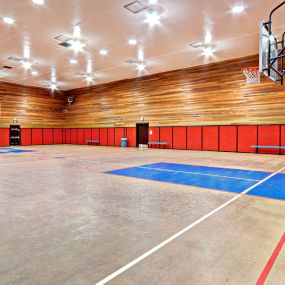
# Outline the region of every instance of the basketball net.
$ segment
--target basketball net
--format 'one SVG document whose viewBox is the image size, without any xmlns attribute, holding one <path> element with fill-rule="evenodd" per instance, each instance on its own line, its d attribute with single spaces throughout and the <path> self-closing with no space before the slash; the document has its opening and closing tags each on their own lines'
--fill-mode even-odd
<svg viewBox="0 0 285 285">
<path fill-rule="evenodd" d="M 259 68 L 257 67 L 248 67 L 243 69 L 243 74 L 245 75 L 246 79 L 246 85 L 253 85 L 260 84 L 260 75 Z"/>
</svg>

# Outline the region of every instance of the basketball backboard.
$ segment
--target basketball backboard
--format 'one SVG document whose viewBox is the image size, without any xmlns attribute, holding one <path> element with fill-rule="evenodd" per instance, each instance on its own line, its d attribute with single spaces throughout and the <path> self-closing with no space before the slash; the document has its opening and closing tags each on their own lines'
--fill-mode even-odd
<svg viewBox="0 0 285 285">
<path fill-rule="evenodd" d="M 276 36 L 272 33 L 270 35 L 268 29 L 266 22 L 265 24 L 265 21 L 261 20 L 260 25 L 260 48 L 259 57 L 260 55 L 259 64 L 259 71 L 272 80 L 276 82 L 279 78 L 278 73 L 278 61 L 277 59 L 271 67 L 270 68 L 269 63 L 269 59 L 276 58 L 278 55 L 278 40 Z"/>
</svg>

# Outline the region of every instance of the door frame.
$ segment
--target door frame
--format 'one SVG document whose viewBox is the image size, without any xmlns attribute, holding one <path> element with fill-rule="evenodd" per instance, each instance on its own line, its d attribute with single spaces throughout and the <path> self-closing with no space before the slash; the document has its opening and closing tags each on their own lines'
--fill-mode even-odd
<svg viewBox="0 0 285 285">
<path fill-rule="evenodd" d="M 142 123 L 136 123 L 136 145 L 138 148 L 139 144 L 139 127 L 142 126 L 147 126 L 148 130 L 147 134 L 148 133 L 149 135 L 149 123 L 145 123 L 146 122 Z"/>
</svg>

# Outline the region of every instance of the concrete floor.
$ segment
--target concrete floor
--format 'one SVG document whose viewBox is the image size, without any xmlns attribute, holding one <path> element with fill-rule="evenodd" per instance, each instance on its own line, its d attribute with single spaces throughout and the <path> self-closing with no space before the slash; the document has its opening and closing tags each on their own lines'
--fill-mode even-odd
<svg viewBox="0 0 285 285">
<path fill-rule="evenodd" d="M 18 154 L 1 154 L 0 162 L 0 285 L 45 285 L 60 285 L 95 284 L 187 226 L 231 199 L 237 194 L 167 183 L 104 174 L 103 172 L 128 166 L 135 166 L 163 161 L 181 163 L 267 171 L 276 171 L 285 166 L 285 156 L 165 150 L 145 150 L 84 146 L 52 146 L 26 147 L 22 149 L 34 149 L 38 152 Z M 237 285 L 255 284 L 278 243 L 285 231 L 285 201 L 275 200 L 244 195 L 238 199 L 112 280 L 108 284 L 144 284 Z M 285 248 L 283 248 L 268 277 L 266 284 L 285 285 Z"/>
</svg>

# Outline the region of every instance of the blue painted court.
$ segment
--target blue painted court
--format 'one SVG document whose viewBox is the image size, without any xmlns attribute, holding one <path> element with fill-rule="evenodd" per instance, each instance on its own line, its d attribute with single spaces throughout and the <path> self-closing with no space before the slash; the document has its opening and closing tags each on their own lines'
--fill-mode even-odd
<svg viewBox="0 0 285 285">
<path fill-rule="evenodd" d="M 25 150 L 10 148 L 0 148 L 0 154 L 4 154 L 15 153 L 25 153 L 36 152 L 33 150 Z"/>
<path fill-rule="evenodd" d="M 137 167 L 132 167 L 105 172 L 108 174 L 112 174 L 122 176 L 138 178 L 156 181 L 173 183 L 210 189 L 236 193 L 240 193 L 267 177 L 272 173 L 270 172 L 255 171 L 249 170 L 224 168 L 193 165 L 180 164 L 160 162 L 161 163 L 149 164 Z M 285 200 L 285 174 L 278 174 L 271 178 L 247 193 L 249 195 Z"/>
</svg>

